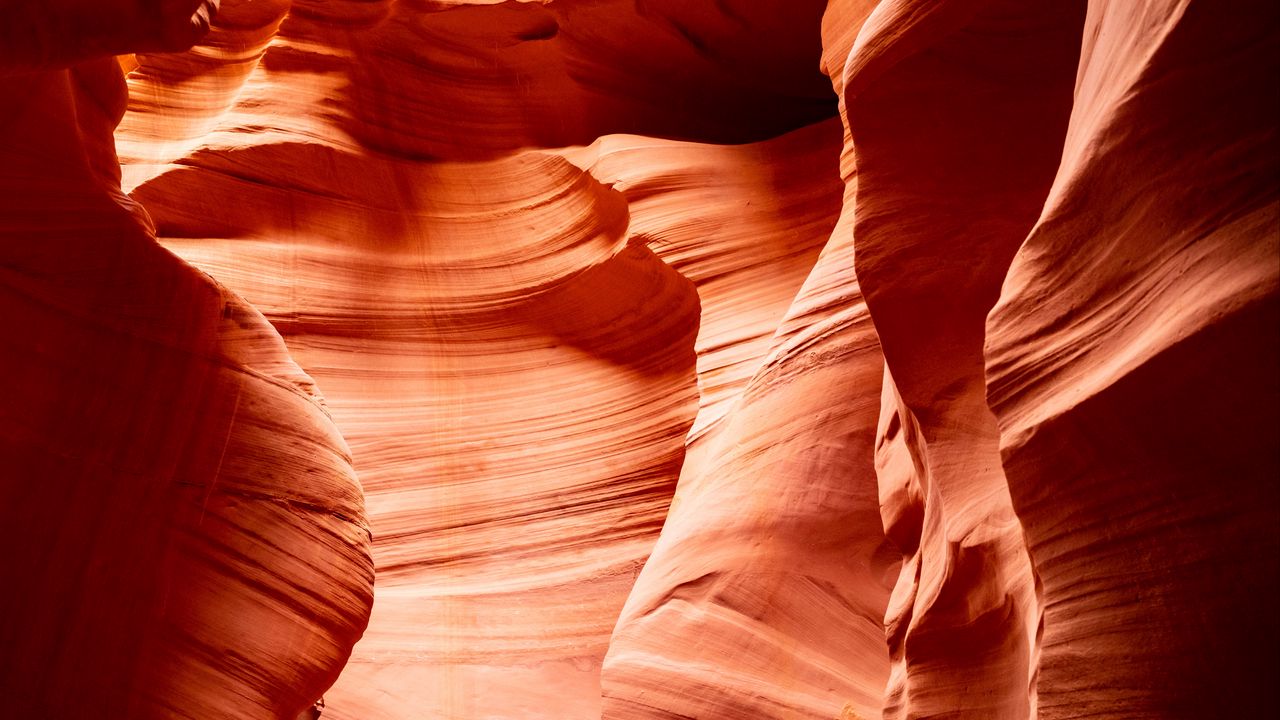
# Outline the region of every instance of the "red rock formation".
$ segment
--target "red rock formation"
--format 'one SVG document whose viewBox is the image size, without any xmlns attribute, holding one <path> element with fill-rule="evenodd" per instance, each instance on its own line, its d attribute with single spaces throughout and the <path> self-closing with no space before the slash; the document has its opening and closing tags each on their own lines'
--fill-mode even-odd
<svg viewBox="0 0 1280 720">
<path fill-rule="evenodd" d="M 1275 680 L 1277 621 L 1268 601 L 1278 592 L 1280 440 L 1277 292 L 1280 273 L 1280 98 L 1274 90 L 1280 74 L 1280 10 L 1272 3 L 1130 2 L 1091 2 L 1071 118 L 1061 165 L 1040 218 L 1016 256 L 987 325 L 987 382 L 1010 491 L 1044 586 L 1045 612 L 1040 684 L 1042 718 L 1105 716 L 1136 718 L 1263 717 L 1273 712 L 1271 698 L 1257 691 Z"/>
<path fill-rule="evenodd" d="M 327 715 L 365 718 L 481 714 L 513 708 L 558 708 L 568 716 L 593 713 L 598 662 L 614 618 L 665 510 L 694 408 L 692 337 L 699 303 L 691 285 L 640 245 L 627 245 L 625 201 L 561 158 L 536 152 L 483 164 L 430 165 L 371 159 L 306 145 L 272 145 L 204 153 L 138 189 L 162 223 L 192 231 L 180 214 L 194 202 L 230 203 L 253 187 L 256 228 L 209 227 L 230 239 L 167 240 L 168 245 L 250 297 L 285 334 L 294 355 L 324 385 L 332 411 L 350 444 L 366 490 L 375 535 L 379 593 L 369 633 L 328 702 Z M 292 171 L 297 162 L 315 162 L 318 153 L 336 173 L 308 179 Z M 389 197 L 384 187 L 406 188 Z"/>
<path fill-rule="evenodd" d="M 1204 0 L 805 0 L 357 1 L 223 0 L 206 39 L 183 53 L 206 29 L 215 3 L 184 0 L 53 1 L 0 7 L 0 96 L 17 101 L 0 109 L 0 315 L 11 329 L 0 352 L 0 446 L 9 461 L 0 492 L 22 538 L 2 566 L 21 589 L 0 599 L 0 684 L 20 717 L 294 717 L 325 692 L 324 718 L 1013 718 L 1262 716 L 1277 632 L 1264 599 L 1278 591 L 1280 434 L 1276 308 L 1280 222 L 1277 11 L 1255 0 L 1231 10 Z"/>
<path fill-rule="evenodd" d="M 0 161 L 0 316 L 6 329 L 0 354 L 0 453 L 5 459 L 0 495 L 14 542 L 2 555 L 6 589 L 0 602 L 0 687 L 8 716 L 26 718 L 292 717 L 333 682 L 365 625 L 372 597 L 372 566 L 362 498 L 346 449 L 311 382 L 290 358 L 279 337 L 254 308 L 156 244 L 148 214 L 122 194 L 111 132 L 124 110 L 125 84 L 114 58 L 83 59 L 90 46 L 49 46 L 69 39 L 38 24 L 31 32 L 38 46 L 9 46 L 0 91 L 7 101 Z M 83 60 L 57 70 L 55 61 Z"/>
<path fill-rule="evenodd" d="M 522 147 L 589 144 L 602 134 L 631 132 L 721 142 L 760 140 L 834 114 L 835 102 L 816 66 L 822 0 L 736 0 L 732 2 L 690 3 L 680 0 L 577 0 L 570 2 L 432 2 L 401 0 L 358 2 L 225 0 L 210 38 L 190 54 L 146 57 L 131 79 L 133 111 L 123 126 L 122 149 L 129 163 L 178 160 L 209 135 L 238 128 L 290 132 L 348 142 L 354 148 L 419 160 L 492 158 Z"/>
<path fill-rule="evenodd" d="M 0 10 L 0 65 L 5 74 L 63 68 L 85 61 L 109 56 L 141 52 L 182 51 L 190 48 L 207 34 L 221 0 L 108 0 L 101 2 L 82 0 L 48 0 L 44 2 L 7 2 Z"/>
<path fill-rule="evenodd" d="M 873 455 L 881 358 L 867 311 L 852 273 L 853 165 L 844 161 L 844 210 L 821 254 L 768 343 L 739 346 L 755 374 L 722 390 L 730 396 L 723 411 L 705 404 L 689 446 L 678 490 L 660 540 L 637 582 L 612 639 L 603 677 L 606 718 L 696 717 L 878 717 L 889 666 L 880 624 L 899 562 L 880 526 Z M 849 2 L 828 9 L 828 58 L 846 53 L 858 23 L 871 7 Z M 715 319 L 706 308 L 715 286 L 700 284 L 704 299 L 704 323 Z M 738 293 L 725 298 L 740 310 L 751 297 Z M 842 64 L 826 61 L 838 90 Z M 699 374 L 704 401 L 711 393 L 706 372 Z M 851 159 L 846 125 L 843 158 Z"/>
<path fill-rule="evenodd" d="M 120 134 L 134 196 L 150 207 L 170 247 L 250 297 L 284 333 L 296 358 L 317 377 L 348 440 L 369 496 L 380 588 L 371 628 L 325 710 L 338 717 L 472 716 L 509 712 L 556 718 L 598 716 L 599 668 L 613 624 L 667 509 L 693 411 L 696 289 L 645 249 L 645 243 L 693 282 L 703 298 L 697 380 L 705 390 L 699 434 L 752 374 L 836 218 L 841 188 L 834 171 L 838 138 L 831 124 L 758 146 L 730 148 L 622 136 L 564 153 L 613 188 L 613 192 L 551 153 L 515 152 L 518 145 L 592 139 L 602 126 L 730 140 L 769 132 L 831 102 L 822 91 L 806 91 L 796 46 L 816 45 L 816 20 L 756 40 L 782 6 L 768 3 L 692 14 L 676 4 L 643 4 L 631 18 L 650 47 L 671 46 L 670 67 L 633 68 L 626 54 L 645 45 L 616 42 L 636 28 L 605 19 L 616 7 L 463 7 L 425 15 L 398 10 L 362 22 L 324 7 L 296 7 L 284 23 L 265 13 L 216 28 L 206 51 L 183 58 L 145 58 L 131 80 L 135 102 Z M 725 65 L 727 53 L 761 68 L 748 85 Z M 775 95 L 809 92 L 814 99 L 776 103 Z M 427 160 L 425 156 L 491 159 L 463 164 Z M 608 82 L 623 92 L 599 97 L 590 87 Z M 251 49 L 230 54 L 238 32 Z M 385 76 L 410 84 L 391 94 Z M 755 104 L 756 125 L 738 120 Z M 406 63 L 424 64 L 423 73 L 405 73 Z M 490 57 L 479 65 L 461 49 Z M 410 31 L 440 40 L 423 45 Z"/>
<path fill-rule="evenodd" d="M 841 224 L 829 244 L 787 314 L 754 376 L 737 396 L 727 414 L 702 436 L 694 436 L 672 509 L 655 550 L 639 578 L 615 631 L 604 673 L 605 717 L 866 717 L 878 713 L 888 668 L 880 622 L 897 564 L 897 553 L 887 545 L 879 523 L 872 454 L 881 359 L 865 307 L 843 268 L 851 261 L 848 224 Z"/>
<path fill-rule="evenodd" d="M 600 247 L 576 252 L 600 279 L 585 283 L 575 267 L 549 264 L 573 259 L 572 248 L 554 244 L 565 234 L 523 235 L 502 225 L 506 218 L 536 227 L 559 227 L 557 219 L 578 216 L 584 222 L 619 211 L 622 198 L 631 199 L 632 231 L 704 288 L 704 319 L 698 344 L 705 397 L 725 395 L 745 383 L 828 230 L 839 191 L 831 161 L 837 137 L 828 123 L 764 145 L 724 148 L 630 138 L 608 138 L 598 146 L 569 153 L 623 194 L 611 194 L 553 155 L 533 154 L 481 165 L 373 163 L 333 153 L 326 164 L 344 163 L 333 184 L 299 191 L 291 163 L 302 145 L 207 151 L 135 191 L 171 231 L 202 236 L 212 230 L 248 235 L 249 229 L 189 226 L 184 208 L 233 204 L 251 182 L 262 199 L 251 213 L 271 239 L 167 239 L 168 245 L 252 298 L 285 333 L 294 354 L 320 380 L 355 455 L 369 498 L 379 563 L 379 598 L 370 632 L 341 683 L 328 698 L 330 715 L 403 717 L 425 707 L 465 716 L 515 706 L 552 716 L 590 716 L 598 693 L 596 674 L 610 630 L 667 507 L 692 409 L 679 410 L 694 391 L 690 333 L 697 304 L 678 278 L 637 246 L 624 252 L 615 230 L 569 232 Z M 395 178 L 418 191 L 395 202 L 398 214 L 420 201 L 409 226 L 379 208 L 377 178 Z M 627 325 L 584 311 L 613 296 L 620 307 L 653 308 Z M 388 228 L 363 250 L 344 236 L 325 239 L 325 227 Z M 690 226 L 684 215 L 692 204 L 710 212 L 712 188 L 721 193 L 719 209 Z M 333 201 L 357 176 L 371 187 L 367 196 Z M 493 197 L 481 206 L 470 189 L 484 171 Z M 658 272 L 676 305 L 662 303 L 663 284 L 646 286 L 638 273 Z M 653 414 L 653 397 L 671 396 L 675 415 Z M 791 235 L 799 210 L 808 214 L 812 235 Z M 672 348 L 645 367 L 643 347 Z M 830 166 L 830 179 L 812 183 L 814 163 Z M 703 412 L 703 425 L 724 411 L 714 399 Z M 492 260 L 456 254 L 470 248 L 495 253 Z M 544 421 L 518 408 L 555 408 Z M 660 340 L 661 321 L 676 323 L 670 341 Z M 260 176 L 217 172 L 231 167 L 254 169 Z M 565 182 L 598 199 L 584 204 Z M 757 234 L 772 224 L 778 229 L 772 242 Z M 539 610 L 513 616 L 511 603 Z"/>
<path fill-rule="evenodd" d="M 861 31 L 845 70 L 845 96 L 858 169 L 855 239 L 857 272 L 886 357 L 886 397 L 878 459 L 886 531 L 908 555 L 886 622 L 895 669 L 888 690 L 886 717 L 917 717 L 962 712 L 993 718 L 1023 718 L 1035 712 L 1036 640 L 1040 609 L 1034 575 L 999 462 L 996 424 L 985 402 L 983 379 L 983 320 L 995 299 L 1011 257 L 1036 218 L 1052 178 L 1068 114 L 1082 14 L 1076 4 L 1052 2 L 902 2 L 881 3 Z"/>
</svg>

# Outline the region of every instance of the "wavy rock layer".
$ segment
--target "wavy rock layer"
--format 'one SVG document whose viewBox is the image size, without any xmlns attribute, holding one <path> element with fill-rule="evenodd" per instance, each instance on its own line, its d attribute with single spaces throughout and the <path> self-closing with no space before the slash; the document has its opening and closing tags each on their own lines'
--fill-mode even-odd
<svg viewBox="0 0 1280 720">
<path fill-rule="evenodd" d="M 1266 702 L 1248 690 L 1274 667 L 1275 620 L 1258 612 L 1254 599 L 1274 592 L 1277 543 L 1276 218 L 1276 99 L 1255 89 L 1259 78 L 1276 78 L 1276 12 L 1260 5 L 1228 11 L 1205 3 L 1091 3 L 1081 32 L 1084 6 L 1059 3 L 932 3 L 882 2 L 864 29 L 846 68 L 846 97 L 859 171 L 856 236 L 857 269 L 886 357 L 888 371 L 877 461 L 887 533 L 914 556 L 907 562 L 886 618 L 894 663 L 885 716 L 1195 717 L 1263 714 Z M 1235 632 L 1246 625 L 1262 645 Z M 1223 548 L 1250 547 L 1247 559 Z"/>
<path fill-rule="evenodd" d="M 326 719 L 454 719 L 1263 717 L 1278 630 L 1265 600 L 1280 591 L 1280 397 L 1277 286 L 1280 282 L 1279 11 L 1260 0 L 1228 6 L 1200 0 L 706 0 L 369 0 L 53 0 L 0 7 L 0 215 L 1 449 L 7 461 L 0 494 L 15 532 L 2 566 L 16 591 L 0 594 L 0 690 L 15 717 L 294 718 L 324 692 Z"/>
<path fill-rule="evenodd" d="M 210 37 L 191 54 L 145 57 L 131 78 L 131 116 L 123 123 L 122 153 L 131 165 L 175 161 L 200 145 L 207 134 L 226 129 L 283 130 L 358 143 L 361 149 L 421 160 L 494 158 L 523 147 L 586 144 L 607 133 L 638 133 L 720 142 L 761 140 L 832 115 L 836 106 L 817 67 L 822 0 L 741 0 L 694 4 L 679 0 L 577 0 L 550 2 L 485 2 L 224 0 Z"/>
<path fill-rule="evenodd" d="M 591 688 L 607 633 L 669 500 L 696 399 L 692 347 L 699 302 L 692 286 L 642 246 L 625 243 L 626 201 L 559 157 L 534 152 L 483 164 L 431 165 L 356 156 L 312 143 L 207 149 L 135 191 L 171 227 L 195 230 L 167 211 L 186 212 L 194 192 L 213 205 L 256 196 L 255 228 L 232 228 L 237 238 L 167 240 L 168 245 L 250 297 L 284 333 L 294 355 L 323 385 L 361 473 L 374 532 L 379 591 L 371 626 L 339 686 L 328 697 L 328 714 L 353 717 L 462 716 L 513 711 L 588 716 L 595 701 L 587 691 L 572 694 L 567 705 L 547 693 L 550 679 Z M 336 172 L 299 188 L 296 166 L 318 158 Z"/>
<path fill-rule="evenodd" d="M 829 244 L 781 324 L 759 369 L 718 424 L 695 440 L 661 538 L 638 580 L 614 634 L 604 671 L 605 717 L 868 717 L 878 713 L 888 665 L 880 622 L 899 558 L 881 532 L 872 458 L 881 361 L 864 303 L 843 269 L 852 260 L 846 221 Z"/>
<path fill-rule="evenodd" d="M 696 445 L 699 437 L 725 416 L 768 352 L 776 329 L 818 257 L 839 213 L 842 187 L 834 160 L 840 144 L 839 124 L 833 119 L 766 142 L 742 146 L 717 146 L 633 136 L 606 136 L 589 148 L 568 151 L 568 155 L 628 200 L 631 237 L 648 245 L 665 262 L 695 284 L 701 303 L 699 331 L 696 343 L 700 409 L 686 444 Z"/>
<path fill-rule="evenodd" d="M 983 320 L 995 300 L 1008 263 L 1037 216 L 1052 177 L 1068 115 L 1082 13 L 1070 2 L 903 2 L 878 5 L 859 37 L 845 71 L 845 93 L 859 174 L 856 217 L 857 271 L 886 356 L 885 409 L 877 458 L 887 531 L 909 555 L 886 620 L 894 663 L 886 717 L 920 717 L 962 711 L 985 717 L 1026 717 L 1035 711 L 1035 647 L 1040 610 L 1034 575 L 999 462 L 996 423 L 985 403 L 983 377 Z"/>
<path fill-rule="evenodd" d="M 1277 593 L 1279 450 L 1277 300 L 1280 248 L 1280 147 L 1277 140 L 1280 12 L 1270 3 L 1091 2 L 1075 102 L 1061 166 L 1039 221 L 1017 254 L 987 327 L 987 378 L 1013 503 L 1024 526 L 1044 586 L 1045 614 L 1040 689 L 1042 718 L 1113 716 L 1132 718 L 1261 717 L 1272 711 L 1272 700 L 1256 692 L 1276 675 L 1277 620 L 1263 599 Z"/>
<path fill-rule="evenodd" d="M 841 188 L 831 161 L 839 137 L 830 123 L 757 146 L 729 148 L 621 136 L 569 153 L 615 187 L 612 193 L 555 155 L 527 153 L 508 160 L 463 165 L 374 162 L 314 146 L 284 145 L 205 151 L 134 191 L 167 227 L 193 235 L 183 208 L 261 195 L 259 218 L 272 239 L 168 239 L 167 245 L 252 298 L 285 334 L 295 355 L 321 381 L 362 473 L 377 543 L 379 598 L 369 634 L 327 702 L 331 715 L 403 717 L 423 710 L 461 717 L 511 711 L 565 718 L 598 714 L 598 666 L 618 610 L 666 512 L 694 408 L 693 350 L 698 308 L 694 288 L 639 244 L 624 245 L 619 233 L 630 200 L 633 238 L 647 238 L 663 257 L 696 281 L 705 299 L 698 341 L 699 382 L 727 394 L 762 357 L 771 334 L 833 222 Z M 298 191 L 290 157 L 323 152 L 343 183 Z M 415 191 L 384 211 L 373 200 L 391 179 Z M 331 228 L 388 228 L 364 250 Z M 354 186 L 370 188 L 364 198 L 329 200 Z M 218 172 L 232 166 L 265 173 L 255 177 Z M 684 220 L 695 202 L 703 213 L 699 225 Z M 491 188 L 489 203 L 479 203 L 476 186 Z M 798 236 L 790 223 L 809 223 L 813 231 Z M 718 417 L 719 403 L 710 403 L 702 414 Z M 624 178 L 610 172 L 626 159 Z"/>
<path fill-rule="evenodd" d="M 27 71 L 0 76 L 0 94 L 14 102 L 5 114 L 0 185 L 0 316 L 7 330 L 0 342 L 0 453 L 5 457 L 0 496 L 15 543 L 2 556 L 8 590 L 0 600 L 0 688 L 13 717 L 245 718 L 293 717 L 331 685 L 365 626 L 372 597 L 373 572 L 363 501 L 346 449 L 307 376 L 291 361 L 277 333 L 247 303 L 157 245 L 148 215 L 121 193 L 111 132 L 124 109 L 124 83 L 116 60 L 104 57 L 57 70 Z"/>
<path fill-rule="evenodd" d="M 611 643 L 602 679 L 606 718 L 707 717 L 811 717 L 854 718 L 879 716 L 889 667 L 881 623 L 900 555 L 881 530 L 873 455 L 881 359 L 868 313 L 852 273 L 853 177 L 847 125 L 842 162 L 846 188 L 839 220 L 807 278 L 765 342 L 739 343 L 737 367 L 754 371 L 731 384 L 717 385 L 716 354 L 700 353 L 702 407 L 664 530 L 624 609 Z M 828 9 L 829 44 L 852 44 L 853 33 L 838 22 L 858 23 L 870 8 L 866 4 L 848 3 Z M 704 298 L 704 323 L 714 322 L 714 285 L 699 285 Z M 752 298 L 738 293 L 724 298 L 739 309 Z M 838 148 L 832 127 L 831 159 Z"/>
<path fill-rule="evenodd" d="M 511 716 L 584 719 L 599 716 L 599 669 L 613 625 L 667 510 L 702 386 L 699 432 L 711 425 L 758 365 L 774 331 L 835 223 L 842 188 L 834 168 L 840 134 L 831 122 L 768 143 L 730 147 L 620 135 L 557 152 L 520 151 L 518 146 L 590 140 L 604 127 L 726 139 L 748 137 L 831 104 L 818 81 L 813 103 L 769 94 L 806 92 L 793 71 L 771 91 L 762 58 L 793 68 L 811 34 L 816 59 L 816 18 L 746 47 L 780 10 L 768 4 L 690 12 L 674 4 L 640 4 L 623 26 L 612 4 L 570 4 L 553 6 L 509 4 L 414 13 L 396 6 L 364 20 L 326 8 L 296 5 L 282 22 L 283 8 L 225 7 L 209 43 L 187 57 L 144 58 L 130 80 L 135 104 L 120 133 L 132 195 L 151 209 L 169 247 L 250 298 L 285 336 L 294 357 L 321 383 L 365 486 L 375 541 L 379 594 L 368 634 L 327 702 L 326 716 L 364 718 Z M 633 44 L 615 41 L 637 30 L 687 67 L 677 82 L 664 82 L 661 64 L 631 82 Z M 747 88 L 721 64 L 740 55 L 763 69 Z M 726 118 L 767 100 L 755 126 Z M 607 78 L 625 93 L 598 96 L 583 89 Z M 387 76 L 409 83 L 392 91 Z"/>
</svg>

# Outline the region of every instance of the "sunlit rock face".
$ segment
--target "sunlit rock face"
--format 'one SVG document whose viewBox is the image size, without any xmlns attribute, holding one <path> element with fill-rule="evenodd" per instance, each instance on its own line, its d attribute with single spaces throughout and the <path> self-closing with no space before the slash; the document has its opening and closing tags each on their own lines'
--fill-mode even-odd
<svg viewBox="0 0 1280 720">
<path fill-rule="evenodd" d="M 350 720 L 872 718 L 1264 717 L 1278 638 L 1268 601 L 1280 588 L 1280 343 L 1276 302 L 1280 259 L 1280 11 L 1259 0 L 1228 6 L 1203 0 L 552 0 L 528 2 L 252 0 L 59 0 L 0 8 L 0 162 L 0 314 L 9 329 L 0 348 L 0 448 L 8 461 L 0 489 L 18 540 L 0 557 L 13 589 L 0 600 L 0 685 L 16 718 L 286 718 L 323 716 Z"/>
<path fill-rule="evenodd" d="M 209 40 L 187 56 L 143 57 L 130 78 L 132 107 L 117 135 L 131 195 L 150 209 L 166 246 L 250 299 L 284 336 L 294 358 L 316 379 L 359 467 L 373 530 L 379 589 L 370 627 L 338 684 L 326 696 L 326 716 L 361 718 L 450 717 L 600 717 L 602 660 L 623 605 L 662 525 L 684 462 L 686 436 L 707 434 L 753 375 L 841 213 L 840 128 L 829 83 L 818 69 L 820 4 L 748 3 L 692 9 L 678 2 L 430 7 L 403 4 L 372 7 L 224 5 Z M 877 637 L 879 609 L 872 607 L 863 635 Z"/>
</svg>

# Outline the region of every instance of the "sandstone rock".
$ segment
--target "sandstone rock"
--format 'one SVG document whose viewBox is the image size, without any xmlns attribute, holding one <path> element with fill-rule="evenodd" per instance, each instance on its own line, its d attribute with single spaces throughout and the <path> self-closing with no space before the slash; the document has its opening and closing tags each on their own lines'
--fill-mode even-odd
<svg viewBox="0 0 1280 720">
<path fill-rule="evenodd" d="M 1061 165 L 1039 220 L 1015 257 L 986 328 L 987 394 L 999 423 L 1001 452 L 1014 508 L 1022 521 L 1044 589 L 1045 613 L 1040 675 L 1041 718 L 1104 716 L 1131 718 L 1263 717 L 1271 712 L 1271 699 L 1255 691 L 1276 674 L 1277 620 L 1263 599 L 1276 595 L 1280 521 L 1277 312 L 1280 241 L 1280 147 L 1277 142 L 1280 12 L 1270 3 L 1091 2 L 1074 102 Z"/>
<path fill-rule="evenodd" d="M 807 46 L 817 55 L 816 24 L 770 28 L 781 3 L 691 12 L 676 4 L 647 3 L 630 11 L 585 4 L 442 8 L 426 15 L 388 6 L 360 18 L 341 8 L 296 4 L 284 21 L 266 12 L 215 29 L 207 50 L 185 57 L 145 57 L 130 79 L 135 103 L 119 134 L 131 194 L 152 210 L 167 246 L 251 298 L 284 334 L 295 358 L 317 378 L 352 450 L 369 498 L 380 584 L 372 625 L 342 680 L 327 696 L 327 715 L 358 718 L 502 714 L 558 718 L 599 716 L 599 665 L 619 610 L 667 512 L 700 385 L 706 390 L 697 433 L 710 426 L 757 367 L 778 324 L 836 220 L 842 190 L 834 166 L 840 136 L 832 122 L 770 143 L 730 147 L 612 135 L 591 146 L 552 152 L 520 151 L 520 145 L 590 140 L 603 129 L 638 129 L 708 139 L 747 138 L 832 107 L 813 64 L 807 91 L 766 57 L 794 69 Z M 682 75 L 626 59 L 642 45 L 670 49 Z M 740 119 L 774 92 L 814 96 L 753 111 L 759 126 Z M 730 75 L 725 53 L 761 69 L 743 88 L 744 76 Z M 610 78 L 617 94 L 583 91 Z M 239 17 L 248 7 L 228 3 L 220 18 Z M 410 84 L 389 95 L 387 76 Z M 463 50 L 491 57 L 476 66 Z M 616 40 L 639 29 L 635 45 Z M 421 33 L 450 42 L 420 43 Z"/>
<path fill-rule="evenodd" d="M 856 268 L 886 359 L 885 394 L 877 456 L 885 529 L 908 556 L 885 623 L 895 668 L 887 690 L 885 717 L 928 717 L 959 713 L 992 718 L 1024 718 L 1035 713 L 1036 646 L 1041 609 L 1036 581 L 999 462 L 997 425 L 985 402 L 983 367 L 984 318 L 994 302 L 1009 263 L 1038 214 L 1054 173 L 1070 106 L 1083 8 L 1069 2 L 881 2 L 862 29 L 845 70 L 845 97 L 858 170 L 855 236 Z"/>
<path fill-rule="evenodd" d="M 0 686 L 8 715 L 25 718 L 292 717 L 332 683 L 365 626 L 372 597 L 373 571 L 362 497 L 347 450 L 309 379 L 290 358 L 277 332 L 245 301 L 156 244 L 153 225 L 144 210 L 122 194 L 111 132 L 124 109 L 125 84 L 115 59 L 103 57 L 61 68 L 18 69 L 1 76 L 5 140 L 0 152 L 0 317 L 6 329 L 0 349 L 0 452 L 6 460 L 0 490 L 13 542 L 0 556 L 7 583 L 0 604 Z"/>
<path fill-rule="evenodd" d="M 1264 716 L 1276 663 L 1276 623 L 1265 600 L 1280 591 L 1280 407 L 1277 281 L 1280 271 L 1279 11 L 1258 0 L 1228 6 L 1201 0 L 359 0 L 53 0 L 0 7 L 0 393 L 1 497 L 18 541 L 0 556 L 10 584 L 0 598 L 0 688 L 14 717 L 651 720 L 658 718 L 1181 718 Z"/>
<path fill-rule="evenodd" d="M 898 554 L 881 532 L 872 455 L 881 360 L 866 308 L 846 268 L 853 258 L 846 214 L 774 336 L 764 361 L 719 423 L 696 441 L 697 462 L 687 462 L 662 534 L 623 611 L 612 640 L 604 674 L 605 717 L 849 717 L 871 717 L 878 713 L 889 664 L 880 623 L 898 564 Z"/>
</svg>

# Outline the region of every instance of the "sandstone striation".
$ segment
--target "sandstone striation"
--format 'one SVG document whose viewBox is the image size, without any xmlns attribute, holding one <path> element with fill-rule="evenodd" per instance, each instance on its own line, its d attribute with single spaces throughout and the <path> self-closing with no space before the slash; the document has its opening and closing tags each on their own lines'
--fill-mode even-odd
<svg viewBox="0 0 1280 720">
<path fill-rule="evenodd" d="M 881 361 L 875 335 L 856 286 L 842 270 L 852 259 L 846 214 L 782 321 L 749 382 L 740 390 L 726 414 L 703 435 L 693 436 L 676 496 L 660 538 L 627 603 L 612 639 L 604 673 L 605 717 L 868 717 L 878 713 L 889 664 L 880 623 L 898 564 L 898 554 L 881 532 L 872 456 Z"/>
<path fill-rule="evenodd" d="M 311 380 L 291 359 L 277 332 L 245 301 L 157 245 L 148 213 L 122 193 L 111 133 L 125 109 L 125 82 L 113 57 L 84 58 L 83 47 L 43 47 L 4 66 L 0 92 L 6 99 L 0 182 L 0 316 L 6 329 L 0 351 L 0 453 L 6 458 L 0 495 L 15 541 L 1 555 L 7 584 L 0 607 L 0 682 L 8 715 L 27 718 L 293 717 L 332 684 L 365 626 L 372 598 L 373 570 L 362 496 L 347 450 Z M 35 28 L 34 38 L 55 38 Z"/>
<path fill-rule="evenodd" d="M 1261 0 L 1226 5 L 1205 0 L 18 0 L 0 6 L 0 423 L 0 495 L 17 539 L 0 556 L 9 585 L 0 596 L 0 688 L 14 717 L 638 720 L 1264 717 L 1278 628 L 1266 601 L 1280 590 L 1280 307 L 1280 11 Z"/>
<path fill-rule="evenodd" d="M 1270 700 L 1256 691 L 1275 677 L 1277 621 L 1264 601 L 1277 593 L 1279 448 L 1277 298 L 1280 275 L 1280 97 L 1270 90 L 1280 73 L 1280 10 L 1268 3 L 1244 3 L 1228 8 L 1200 2 L 1096 2 L 1089 7 L 1074 105 L 1060 165 L 1042 213 L 1014 259 L 986 329 L 986 379 L 1011 495 L 1044 586 L 1045 612 L 1040 674 L 1041 718 L 1071 718 L 1102 715 L 1132 718 L 1262 717 L 1272 711 Z"/>
<path fill-rule="evenodd" d="M 379 594 L 369 632 L 338 687 L 327 697 L 326 715 L 366 718 L 482 714 L 517 708 L 530 713 L 590 715 L 597 700 L 595 673 L 610 627 L 665 511 L 696 401 L 692 344 L 699 304 L 693 286 L 642 246 L 626 242 L 626 201 L 559 156 L 531 153 L 482 164 L 425 165 L 357 157 L 332 149 L 300 144 L 261 147 L 265 162 L 242 156 L 258 149 L 212 150 L 137 189 L 163 224 L 170 208 L 190 208 L 184 188 L 199 188 L 202 203 L 232 203 L 250 187 L 260 197 L 255 228 L 207 227 L 230 237 L 167 239 L 166 244 L 250 297 L 283 332 L 295 356 L 320 381 L 361 473 L 374 532 Z M 292 162 L 309 162 L 319 152 L 336 171 L 304 190 Z M 223 173 L 222 167 L 260 169 L 261 175 Z M 405 188 L 388 202 L 387 186 Z"/>
<path fill-rule="evenodd" d="M 244 294 L 283 332 L 295 358 L 316 377 L 351 448 L 368 496 L 379 576 L 379 598 L 368 635 L 327 700 L 326 713 L 341 717 L 475 716 L 500 713 L 559 718 L 599 716 L 599 666 L 618 612 L 667 512 L 701 386 L 703 402 L 695 435 L 713 424 L 759 364 L 782 317 L 835 223 L 842 191 L 835 166 L 840 131 L 831 122 L 767 143 L 734 147 L 616 135 L 560 152 L 522 151 L 522 143 L 558 144 L 630 128 L 714 140 L 748 138 L 832 103 L 814 66 L 808 92 L 791 71 L 772 91 L 764 67 L 746 91 L 717 97 L 727 65 L 778 57 L 783 68 L 799 66 L 798 44 L 817 48 L 817 21 L 756 39 L 780 10 L 770 4 L 688 14 L 675 5 L 645 4 L 626 16 L 656 42 L 696 58 L 673 82 L 654 84 L 666 71 L 650 67 L 619 96 L 599 97 L 583 88 L 629 68 L 607 44 L 634 26 L 601 22 L 605 8 L 569 5 L 554 15 L 536 6 L 443 8 L 423 15 L 398 9 L 363 19 L 295 6 L 284 22 L 273 16 L 216 27 L 208 44 L 187 57 L 144 58 L 130 79 L 136 102 L 119 135 L 132 195 L 152 209 L 166 245 Z M 408 45 L 410 29 L 493 55 L 470 79 L 455 66 L 474 59 L 446 43 Z M 408 61 L 436 70 L 395 76 L 431 89 L 391 94 L 380 78 Z M 758 128 L 737 120 L 772 93 L 813 95 L 756 112 Z M 236 33 L 270 40 L 240 53 L 227 52 Z M 655 95 L 681 99 L 677 113 L 650 110 Z M 402 124 L 425 113 L 448 122 Z M 505 123 L 504 132 L 486 132 L 477 122 Z"/>
<path fill-rule="evenodd" d="M 1051 181 L 1069 111 L 1083 9 L 1073 3 L 1017 2 L 889 2 L 878 5 L 859 35 L 845 69 L 845 98 L 858 170 L 855 222 L 856 269 L 885 355 L 885 398 L 876 458 L 886 531 L 908 556 L 885 622 L 895 668 L 887 690 L 886 717 L 926 717 L 958 712 L 993 718 L 1027 717 L 1035 712 L 1036 647 L 1041 608 L 1034 574 L 1001 467 L 995 419 L 986 405 L 983 378 L 984 318 L 994 302 L 1011 257 L 1034 222 Z"/>
</svg>

